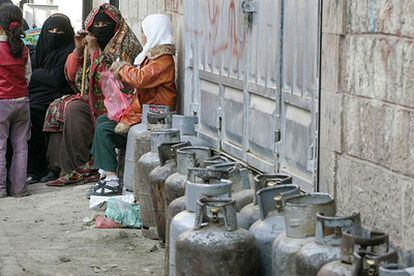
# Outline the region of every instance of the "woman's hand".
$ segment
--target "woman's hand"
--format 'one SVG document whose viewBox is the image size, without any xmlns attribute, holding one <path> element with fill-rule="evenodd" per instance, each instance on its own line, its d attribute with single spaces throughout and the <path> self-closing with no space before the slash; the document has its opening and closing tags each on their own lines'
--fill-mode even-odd
<svg viewBox="0 0 414 276">
<path fill-rule="evenodd" d="M 78 56 L 82 56 L 83 54 L 84 49 L 85 45 L 85 38 L 88 34 L 88 32 L 84 30 L 79 30 L 75 35 L 75 46 L 76 52 Z"/>
<path fill-rule="evenodd" d="M 126 65 L 132 65 L 128 62 L 122 61 L 115 61 L 111 66 L 109 70 L 112 71 L 117 79 L 120 79 L 119 74 L 120 69 Z"/>
<path fill-rule="evenodd" d="M 90 55 L 92 55 L 98 48 L 99 50 L 99 45 L 98 45 L 96 37 L 95 37 L 91 35 L 87 35 L 85 39 L 88 50 Z"/>
</svg>

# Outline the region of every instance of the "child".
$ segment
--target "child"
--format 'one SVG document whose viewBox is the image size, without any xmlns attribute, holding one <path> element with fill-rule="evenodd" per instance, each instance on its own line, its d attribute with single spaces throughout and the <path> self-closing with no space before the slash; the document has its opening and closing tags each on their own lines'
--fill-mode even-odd
<svg viewBox="0 0 414 276">
<path fill-rule="evenodd" d="M 102 171 L 106 177 L 93 186 L 90 191 L 90 195 L 103 196 L 110 196 L 122 194 L 122 186 L 116 174 L 118 166 L 115 149 L 124 147 L 126 140 L 126 135 L 130 126 L 139 123 L 141 119 L 141 105 L 146 104 L 153 104 L 169 106 L 173 110 L 175 106 L 176 97 L 175 74 L 175 65 L 174 61 L 175 47 L 173 43 L 172 26 L 171 22 L 168 16 L 160 14 L 154 14 L 148 16 L 143 20 L 142 25 L 143 34 L 142 41 L 145 45 L 143 50 L 134 61 L 140 67 L 136 67 L 126 62 L 115 62 L 111 67 L 117 77 L 125 83 L 133 87 L 137 90 L 127 111 L 121 118 L 120 122 L 110 121 L 105 114 L 101 116 L 97 119 L 92 149 L 91 152 L 94 158 L 94 166 Z"/>
<path fill-rule="evenodd" d="M 24 45 L 21 39 L 23 35 L 22 26 L 23 17 L 22 12 L 17 6 L 8 4 L 0 7 L 0 117 L 0 198 L 5 197 L 9 194 L 10 196 L 21 197 L 27 195 L 27 184 L 26 186 L 28 140 L 30 135 L 30 116 L 28 94 L 28 85 L 31 75 L 31 67 L 28 49 Z M 8 138 L 10 138 L 13 150 L 13 157 L 9 177 L 11 186 L 7 188 L 6 152 Z"/>
</svg>

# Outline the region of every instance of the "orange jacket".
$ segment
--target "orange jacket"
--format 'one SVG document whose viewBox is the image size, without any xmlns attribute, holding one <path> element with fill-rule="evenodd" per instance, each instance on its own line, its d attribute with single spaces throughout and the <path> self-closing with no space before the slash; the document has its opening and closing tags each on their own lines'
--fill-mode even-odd
<svg viewBox="0 0 414 276">
<path fill-rule="evenodd" d="M 175 110 L 176 96 L 175 73 L 175 66 L 174 59 L 171 53 L 171 48 L 168 50 L 163 48 L 168 45 L 157 46 L 157 49 L 153 49 L 148 53 L 147 57 L 141 65 L 141 69 L 131 65 L 125 65 L 119 70 L 118 75 L 121 80 L 137 89 L 137 93 L 134 95 L 130 106 L 121 118 L 120 122 L 129 125 L 133 125 L 141 122 L 142 106 L 144 104 L 153 104 L 169 106 L 171 110 Z"/>
</svg>

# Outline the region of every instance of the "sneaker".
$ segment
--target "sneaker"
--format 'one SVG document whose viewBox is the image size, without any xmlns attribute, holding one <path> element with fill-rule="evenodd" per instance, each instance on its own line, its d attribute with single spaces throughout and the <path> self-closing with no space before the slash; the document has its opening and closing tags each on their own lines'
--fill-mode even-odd
<svg viewBox="0 0 414 276">
<path fill-rule="evenodd" d="M 108 177 L 103 180 L 100 180 L 98 183 L 91 187 L 90 192 L 89 190 L 89 195 L 100 196 L 111 196 L 122 195 L 122 184 L 121 186 L 119 180 L 117 177 L 109 178 Z"/>
</svg>

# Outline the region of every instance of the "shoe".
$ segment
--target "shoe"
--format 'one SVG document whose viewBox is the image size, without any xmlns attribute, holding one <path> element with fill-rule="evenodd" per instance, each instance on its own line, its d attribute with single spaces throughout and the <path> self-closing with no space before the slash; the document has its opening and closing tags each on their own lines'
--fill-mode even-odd
<svg viewBox="0 0 414 276">
<path fill-rule="evenodd" d="M 26 182 L 28 185 L 38 183 L 40 181 L 40 177 L 33 175 L 28 175 L 27 179 L 26 177 Z"/>
<path fill-rule="evenodd" d="M 119 179 L 115 178 L 117 179 L 110 179 L 100 180 L 99 182 L 92 186 L 88 193 L 88 196 L 113 196 L 122 195 L 123 189 L 122 185 L 120 184 Z"/>
<path fill-rule="evenodd" d="M 47 182 L 52 181 L 58 179 L 58 175 L 56 175 L 53 171 L 49 170 L 49 171 L 46 175 L 41 178 L 40 177 L 40 182 L 44 183 Z"/>
</svg>

